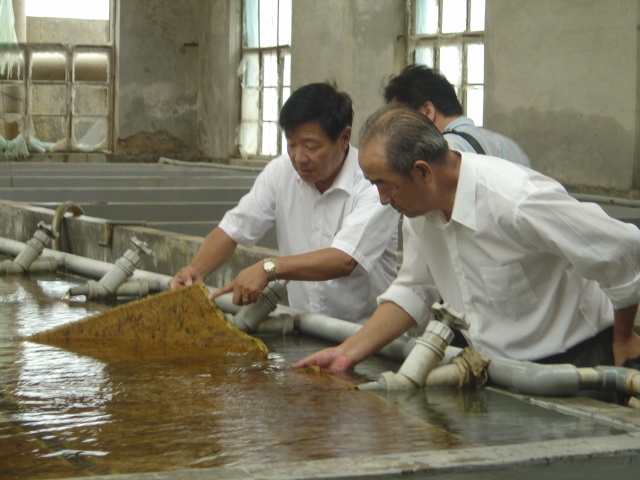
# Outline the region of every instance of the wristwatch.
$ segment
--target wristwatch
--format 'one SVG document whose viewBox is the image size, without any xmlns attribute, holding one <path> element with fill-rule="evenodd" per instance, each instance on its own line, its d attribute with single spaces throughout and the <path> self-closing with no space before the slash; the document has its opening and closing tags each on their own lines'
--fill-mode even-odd
<svg viewBox="0 0 640 480">
<path fill-rule="evenodd" d="M 272 260 L 272 258 L 266 258 L 265 260 L 264 258 L 263 268 L 267 276 L 269 282 L 277 280 L 277 279 L 275 271 L 276 267 L 275 263 Z"/>
</svg>

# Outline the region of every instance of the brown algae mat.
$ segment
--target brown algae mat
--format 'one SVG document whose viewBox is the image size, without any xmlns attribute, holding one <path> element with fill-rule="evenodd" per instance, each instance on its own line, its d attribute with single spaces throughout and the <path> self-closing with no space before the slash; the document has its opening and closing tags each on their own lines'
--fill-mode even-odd
<svg viewBox="0 0 640 480">
<path fill-rule="evenodd" d="M 268 353 L 266 345 L 260 340 L 241 331 L 230 323 L 215 302 L 208 298 L 209 291 L 203 282 L 199 282 L 190 286 L 162 292 L 118 306 L 93 316 L 32 335 L 24 340 L 46 344 L 70 350 L 91 350 L 94 357 L 98 352 L 115 354 L 117 349 L 120 360 L 124 352 L 133 352 L 148 354 L 156 352 L 165 356 L 246 354 L 257 358 L 265 358 Z"/>
</svg>

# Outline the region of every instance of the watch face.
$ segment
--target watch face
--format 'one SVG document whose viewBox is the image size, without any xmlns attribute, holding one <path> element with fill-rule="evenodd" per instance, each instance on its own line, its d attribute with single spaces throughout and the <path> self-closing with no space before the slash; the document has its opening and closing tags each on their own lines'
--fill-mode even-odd
<svg viewBox="0 0 640 480">
<path fill-rule="evenodd" d="M 275 265 L 273 262 L 269 261 L 264 263 L 264 269 L 267 270 L 273 270 L 275 269 Z"/>
</svg>

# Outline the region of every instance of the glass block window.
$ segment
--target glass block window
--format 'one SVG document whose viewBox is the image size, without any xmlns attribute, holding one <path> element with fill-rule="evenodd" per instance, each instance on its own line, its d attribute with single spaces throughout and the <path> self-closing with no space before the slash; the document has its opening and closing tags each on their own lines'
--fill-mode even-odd
<svg viewBox="0 0 640 480">
<path fill-rule="evenodd" d="M 439 70 L 454 86 L 466 115 L 473 119 L 476 125 L 483 126 L 484 74 L 484 46 L 485 0 L 407 0 L 410 4 L 411 17 L 409 23 L 409 62 L 423 64 Z"/>
<path fill-rule="evenodd" d="M 283 149 L 283 137 L 277 122 L 280 109 L 290 94 L 291 52 L 290 54 L 292 0 L 244 0 L 243 9 L 243 55 L 240 68 L 240 73 L 242 88 L 241 111 L 241 123 L 238 141 L 241 155 L 245 157 L 273 157 L 281 154 Z"/>
</svg>

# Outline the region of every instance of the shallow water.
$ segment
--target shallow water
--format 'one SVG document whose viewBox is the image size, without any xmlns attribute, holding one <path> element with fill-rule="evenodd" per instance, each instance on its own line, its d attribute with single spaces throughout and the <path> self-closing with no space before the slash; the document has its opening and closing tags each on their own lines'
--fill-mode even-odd
<svg viewBox="0 0 640 480">
<path fill-rule="evenodd" d="M 397 370 L 399 364 L 378 358 L 371 359 L 337 380 L 328 376 L 304 374 L 290 369 L 290 363 L 324 346 L 323 342 L 295 336 L 266 335 L 261 337 L 272 352 L 267 360 L 258 360 L 239 355 L 222 355 L 218 357 L 161 358 L 140 352 L 137 357 L 113 358 L 107 362 L 96 360 L 105 356 L 88 348 L 79 353 L 21 340 L 25 336 L 104 311 L 116 305 L 60 298 L 80 278 L 46 275 L 25 278 L 0 277 L 0 478 L 52 478 L 111 473 L 128 473 L 294 461 L 428 450 L 455 449 L 620 433 L 611 427 L 534 407 L 492 391 L 461 392 L 448 389 L 380 394 L 353 390 L 353 384 L 374 379 L 384 370 Z"/>
</svg>

